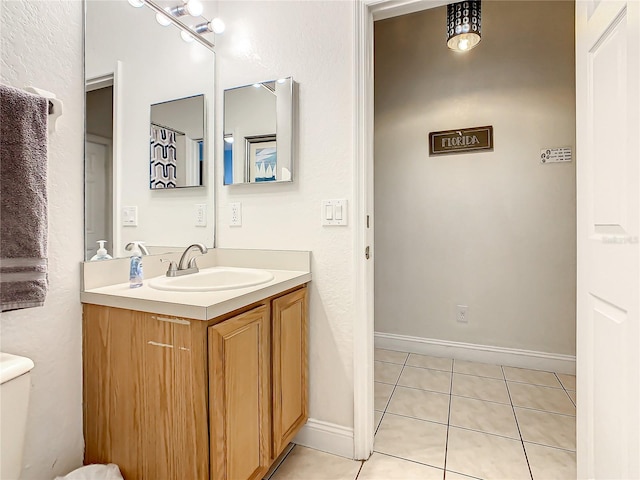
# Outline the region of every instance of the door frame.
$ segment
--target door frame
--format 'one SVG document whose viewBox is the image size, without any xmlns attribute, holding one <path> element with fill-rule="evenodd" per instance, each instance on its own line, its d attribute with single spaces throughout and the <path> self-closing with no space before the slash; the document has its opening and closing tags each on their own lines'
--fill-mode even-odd
<svg viewBox="0 0 640 480">
<path fill-rule="evenodd" d="M 367 460 L 373 451 L 374 431 L 374 263 L 365 257 L 366 247 L 375 256 L 373 245 L 375 222 L 373 212 L 374 201 L 373 162 L 374 76 L 373 25 L 374 21 L 420 11 L 444 5 L 450 2 L 439 0 L 359 0 L 354 3 L 354 158 L 353 184 L 354 240 L 354 306 L 353 347 L 354 415 L 353 439 L 354 443 L 354 459 Z"/>
</svg>

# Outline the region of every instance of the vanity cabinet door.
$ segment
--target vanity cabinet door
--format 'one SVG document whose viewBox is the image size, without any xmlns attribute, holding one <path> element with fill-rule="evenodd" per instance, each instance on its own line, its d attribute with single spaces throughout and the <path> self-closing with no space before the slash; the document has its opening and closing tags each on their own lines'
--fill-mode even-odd
<svg viewBox="0 0 640 480">
<path fill-rule="evenodd" d="M 306 287 L 273 300 L 272 305 L 272 371 L 273 419 L 273 458 L 278 456 L 308 419 L 307 404 L 307 310 Z"/>
<path fill-rule="evenodd" d="M 264 305 L 208 328 L 209 374 L 210 450 L 210 480 L 246 480 L 261 479 L 268 470 L 270 462 L 270 355 L 269 308 Z"/>
<path fill-rule="evenodd" d="M 84 334 L 84 411 L 85 463 L 117 463 L 127 480 L 160 479 L 185 479 L 206 480 L 209 474 L 208 441 L 207 415 L 205 331 L 200 322 L 122 309 L 84 304 L 83 326 Z"/>
<path fill-rule="evenodd" d="M 194 479 L 205 480 L 208 476 L 208 434 L 206 426 L 206 393 L 205 360 L 203 355 L 199 355 L 198 346 L 200 342 L 194 340 L 194 330 L 201 326 L 201 321 L 146 314 L 142 331 L 142 344 L 144 363 L 142 367 L 143 378 L 140 384 L 144 390 L 145 405 L 141 412 L 143 419 L 143 431 L 145 460 L 142 479 Z"/>
</svg>

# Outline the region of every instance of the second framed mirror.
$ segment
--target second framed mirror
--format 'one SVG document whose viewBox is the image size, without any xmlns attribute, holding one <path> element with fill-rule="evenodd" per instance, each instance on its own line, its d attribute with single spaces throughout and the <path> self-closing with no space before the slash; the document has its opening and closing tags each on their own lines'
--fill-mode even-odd
<svg viewBox="0 0 640 480">
<path fill-rule="evenodd" d="M 258 83 L 225 90 L 224 96 L 224 185 L 240 184 L 289 182 L 293 180 L 294 96 L 294 80 L 290 77 L 277 80 Z"/>
</svg>

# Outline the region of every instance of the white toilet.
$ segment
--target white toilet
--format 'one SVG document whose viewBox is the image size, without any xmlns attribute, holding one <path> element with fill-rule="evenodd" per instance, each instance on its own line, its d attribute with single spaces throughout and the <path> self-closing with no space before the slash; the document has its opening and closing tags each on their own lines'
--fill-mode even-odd
<svg viewBox="0 0 640 480">
<path fill-rule="evenodd" d="M 5 353 L 0 353 L 0 480 L 15 480 L 19 478 L 22 468 L 22 461 L 30 388 L 30 371 L 35 366 L 31 359 Z"/>
</svg>

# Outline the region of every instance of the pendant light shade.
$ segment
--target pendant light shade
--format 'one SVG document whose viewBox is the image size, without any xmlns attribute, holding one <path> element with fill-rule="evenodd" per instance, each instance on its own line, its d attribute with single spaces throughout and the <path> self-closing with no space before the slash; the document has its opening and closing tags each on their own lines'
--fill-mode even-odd
<svg viewBox="0 0 640 480">
<path fill-rule="evenodd" d="M 450 49 L 461 52 L 470 50 L 476 46 L 481 40 L 481 1 L 478 0 L 474 1 L 464 1 L 447 5 L 447 45 Z"/>
</svg>

